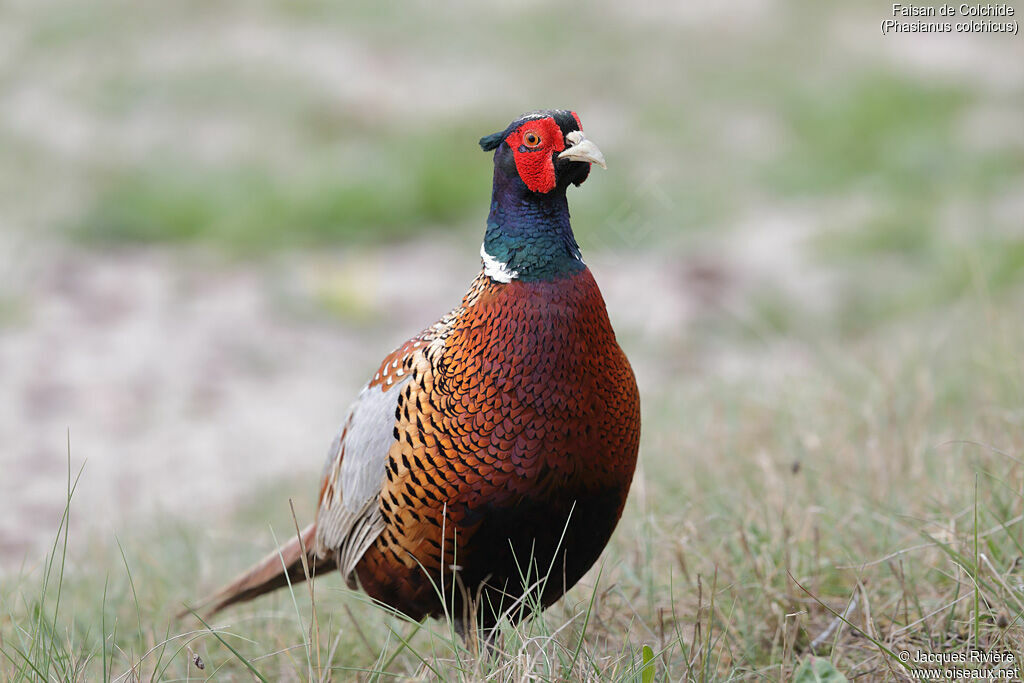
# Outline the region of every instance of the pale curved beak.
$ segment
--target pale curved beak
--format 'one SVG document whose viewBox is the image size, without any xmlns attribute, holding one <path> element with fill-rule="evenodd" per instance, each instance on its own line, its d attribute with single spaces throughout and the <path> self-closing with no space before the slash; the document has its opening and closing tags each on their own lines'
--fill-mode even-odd
<svg viewBox="0 0 1024 683">
<path fill-rule="evenodd" d="M 566 140 L 571 146 L 566 149 L 559 154 L 557 158 L 599 164 L 603 169 L 607 169 L 604 157 L 597 145 L 585 137 L 582 131 L 572 131 L 566 135 Z"/>
</svg>

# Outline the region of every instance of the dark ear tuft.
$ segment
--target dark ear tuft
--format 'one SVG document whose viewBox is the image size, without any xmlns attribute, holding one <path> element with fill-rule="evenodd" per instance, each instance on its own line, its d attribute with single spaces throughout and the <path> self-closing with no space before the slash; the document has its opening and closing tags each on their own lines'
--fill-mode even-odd
<svg viewBox="0 0 1024 683">
<path fill-rule="evenodd" d="M 505 136 L 505 131 L 501 131 L 482 137 L 478 142 L 483 151 L 491 151 L 497 148 L 503 140 Z"/>
</svg>

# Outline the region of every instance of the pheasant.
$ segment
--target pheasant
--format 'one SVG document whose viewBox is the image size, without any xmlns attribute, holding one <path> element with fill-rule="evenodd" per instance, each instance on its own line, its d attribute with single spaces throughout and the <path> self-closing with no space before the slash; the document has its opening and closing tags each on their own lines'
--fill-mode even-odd
<svg viewBox="0 0 1024 683">
<path fill-rule="evenodd" d="M 414 620 L 450 614 L 462 632 L 473 618 L 479 628 L 492 629 L 502 616 L 514 622 L 524 617 L 524 605 L 549 606 L 571 588 L 597 560 L 621 516 L 636 464 L 640 426 L 639 394 L 631 367 L 615 338 L 599 288 L 584 262 L 570 225 L 566 189 L 586 181 L 593 163 L 606 167 L 600 149 L 585 136 L 575 111 L 551 110 L 523 114 L 503 130 L 480 139 L 482 150 L 494 152 L 492 201 L 481 251 L 482 269 L 457 308 L 386 356 L 356 400 L 331 443 L 323 473 L 316 519 L 295 538 L 204 602 L 215 611 L 337 567 L 348 584 Z"/>
</svg>

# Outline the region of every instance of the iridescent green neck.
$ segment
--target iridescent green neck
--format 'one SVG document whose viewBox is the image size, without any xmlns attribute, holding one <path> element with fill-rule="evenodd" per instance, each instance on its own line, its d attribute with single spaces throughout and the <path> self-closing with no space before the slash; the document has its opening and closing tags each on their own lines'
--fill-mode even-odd
<svg viewBox="0 0 1024 683">
<path fill-rule="evenodd" d="M 485 267 L 492 279 L 503 281 L 514 279 L 529 281 L 551 280 L 584 269 L 579 248 L 573 235 L 564 187 L 557 188 L 549 193 L 541 194 L 529 191 L 518 177 L 512 179 L 496 171 L 491 206 L 482 251 Z"/>
</svg>

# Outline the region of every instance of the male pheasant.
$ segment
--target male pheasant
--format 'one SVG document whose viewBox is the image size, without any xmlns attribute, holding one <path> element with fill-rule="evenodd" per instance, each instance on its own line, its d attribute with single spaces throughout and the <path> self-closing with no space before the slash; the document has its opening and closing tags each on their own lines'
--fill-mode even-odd
<svg viewBox="0 0 1024 683">
<path fill-rule="evenodd" d="M 491 629 L 503 614 L 513 622 L 523 616 L 523 604 L 537 601 L 546 608 L 574 585 L 598 558 L 620 518 L 636 465 L 640 427 L 639 396 L 633 373 L 615 338 L 598 285 L 582 260 L 570 223 L 565 190 L 586 180 L 593 162 L 605 167 L 601 151 L 585 137 L 576 112 L 553 110 L 524 114 L 500 132 L 480 139 L 483 150 L 495 150 L 492 201 L 481 251 L 483 267 L 458 307 L 388 355 L 359 395 L 330 446 L 322 481 L 316 520 L 295 539 L 209 599 L 214 611 L 304 578 L 303 559 L 317 575 L 337 567 L 350 585 L 358 583 L 369 596 L 415 620 L 450 613 L 461 630 L 470 611 L 467 596 L 476 600 L 476 625 Z"/>
</svg>

